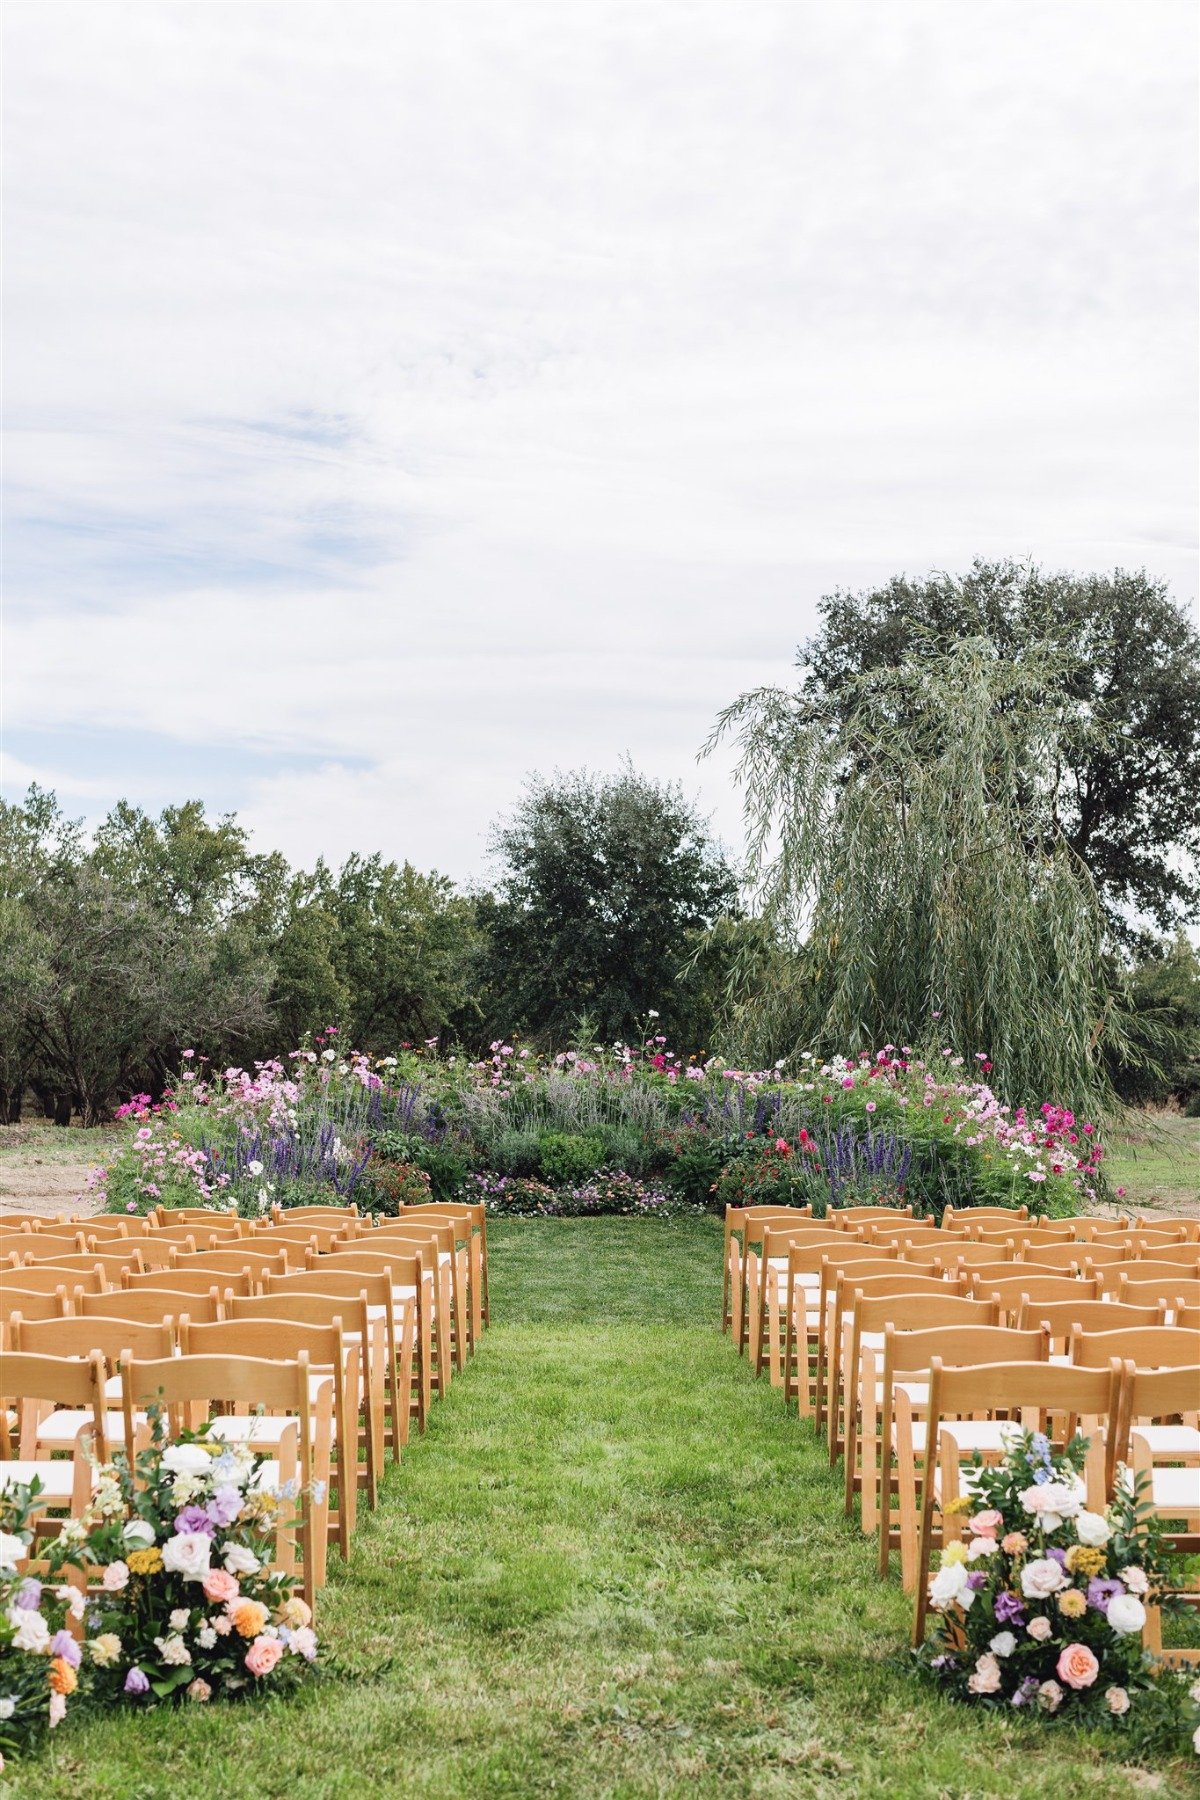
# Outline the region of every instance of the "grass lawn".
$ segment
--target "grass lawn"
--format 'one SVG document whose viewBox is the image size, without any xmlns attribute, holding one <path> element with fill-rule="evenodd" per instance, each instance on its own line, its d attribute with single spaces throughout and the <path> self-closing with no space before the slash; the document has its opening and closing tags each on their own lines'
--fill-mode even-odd
<svg viewBox="0 0 1200 1800">
<path fill-rule="evenodd" d="M 512 1221 L 491 1227 L 493 1326 L 474 1361 L 389 1481 L 378 1513 L 364 1516 L 348 1570 L 334 1570 L 319 1622 L 343 1669 L 300 1700 L 254 1708 L 200 1709 L 76 1722 L 1 1793 L 74 1797 L 287 1796 L 287 1800 L 364 1795 L 685 1797 L 773 1796 L 1036 1800 L 1192 1791 L 1184 1768 L 1145 1772 L 1122 1766 L 1102 1740 L 969 1713 L 930 1694 L 904 1673 L 909 1608 L 897 1585 L 878 1582 L 873 1547 L 842 1514 L 840 1486 L 823 1453 L 765 1384 L 755 1383 L 718 1330 L 720 1231 L 715 1221 L 658 1222 Z"/>
<path fill-rule="evenodd" d="M 1146 1112 L 1144 1129 L 1133 1126 L 1111 1135 L 1106 1141 L 1108 1151 L 1105 1168 L 1111 1188 L 1122 1186 L 1127 1190 L 1124 1204 L 1164 1208 L 1195 1217 L 1200 1213 L 1200 1120 L 1165 1111 Z"/>
</svg>

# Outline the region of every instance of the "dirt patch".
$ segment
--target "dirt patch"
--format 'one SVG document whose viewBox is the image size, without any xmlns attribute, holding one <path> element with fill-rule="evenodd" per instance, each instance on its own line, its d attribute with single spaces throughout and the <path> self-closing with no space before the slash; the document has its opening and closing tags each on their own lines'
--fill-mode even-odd
<svg viewBox="0 0 1200 1800">
<path fill-rule="evenodd" d="M 68 1213 L 89 1214 L 98 1210 L 96 1203 L 82 1191 L 90 1169 L 104 1163 L 120 1137 L 120 1129 L 84 1132 L 80 1129 L 59 1129 L 36 1122 L 0 1129 L 0 1214 L 29 1211 L 45 1217 Z"/>
</svg>

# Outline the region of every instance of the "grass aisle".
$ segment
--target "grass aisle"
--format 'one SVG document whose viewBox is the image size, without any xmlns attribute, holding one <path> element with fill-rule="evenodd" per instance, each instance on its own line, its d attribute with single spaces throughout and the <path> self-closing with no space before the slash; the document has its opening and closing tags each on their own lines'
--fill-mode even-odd
<svg viewBox="0 0 1200 1800">
<path fill-rule="evenodd" d="M 842 1515 L 839 1484 L 820 1450 L 717 1332 L 720 1230 L 712 1220 L 657 1225 L 610 1220 L 510 1222 L 491 1228 L 493 1324 L 475 1361 L 390 1481 L 379 1513 L 363 1520 L 349 1571 L 336 1571 L 319 1623 L 349 1668 L 295 1704 L 100 1719 L 66 1732 L 8 1793 L 155 1800 L 185 1796 L 530 1796 L 863 1796 L 1034 1799 L 1182 1791 L 1182 1774 L 1146 1775 L 1105 1760 L 1100 1743 L 967 1714 L 924 1693 L 902 1670 L 909 1610 L 896 1585 L 877 1581 L 872 1547 Z"/>
</svg>

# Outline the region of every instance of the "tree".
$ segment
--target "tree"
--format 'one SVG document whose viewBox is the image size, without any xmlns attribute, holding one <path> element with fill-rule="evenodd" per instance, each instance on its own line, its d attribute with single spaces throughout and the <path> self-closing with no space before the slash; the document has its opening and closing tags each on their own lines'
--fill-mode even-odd
<svg viewBox="0 0 1200 1800">
<path fill-rule="evenodd" d="M 1049 653 L 1024 664 L 1004 660 L 989 639 L 969 639 L 946 654 L 878 668 L 847 685 L 838 714 L 815 715 L 805 696 L 764 689 L 744 695 L 721 716 L 715 737 L 730 733 L 740 741 L 751 878 L 756 884 L 762 927 L 738 973 L 733 1021 L 749 1054 L 760 1063 L 799 1049 L 856 1052 L 890 1042 L 920 1045 L 935 1034 L 968 1058 L 984 1053 L 1006 1098 L 1094 1104 L 1105 1088 L 1102 1050 L 1122 1029 L 1101 973 L 1103 921 L 1093 882 L 1057 819 L 1055 774 L 1067 705 L 1061 671 Z M 774 960 L 763 950 L 772 943 L 784 953 Z"/>
<path fill-rule="evenodd" d="M 1117 570 L 1110 576 L 1049 574 L 1030 564 L 976 561 L 966 576 L 897 577 L 875 590 L 833 593 L 821 602 L 822 630 L 798 652 L 804 678 L 799 701 L 806 718 L 845 724 L 858 703 L 862 674 L 941 655 L 950 644 L 969 638 L 988 638 L 1000 660 L 1018 668 L 1034 663 L 1054 672 L 1063 704 L 1048 799 L 1063 840 L 1089 868 L 1112 929 L 1126 943 L 1137 937 L 1139 917 L 1166 931 L 1184 923 L 1200 898 L 1196 861 L 1200 848 L 1200 636 L 1170 598 L 1165 584 L 1143 574 Z"/>
<path fill-rule="evenodd" d="M 584 1019 L 603 1041 L 630 1038 L 655 1010 L 661 1015 L 661 1028 L 682 1048 L 707 1040 L 710 1016 L 704 997 L 708 974 L 704 968 L 687 969 L 695 938 L 734 906 L 737 883 L 701 817 L 676 785 L 661 785 L 627 767 L 608 779 L 582 771 L 531 780 L 511 819 L 495 830 L 491 847 L 502 869 L 496 896 L 481 907 L 488 938 L 484 975 L 493 1029 L 562 1039 Z"/>
</svg>

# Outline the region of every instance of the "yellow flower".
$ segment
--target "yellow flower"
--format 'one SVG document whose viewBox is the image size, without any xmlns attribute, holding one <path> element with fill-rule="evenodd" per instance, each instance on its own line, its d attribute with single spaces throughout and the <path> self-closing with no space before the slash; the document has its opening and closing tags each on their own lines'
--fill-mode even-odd
<svg viewBox="0 0 1200 1800">
<path fill-rule="evenodd" d="M 1071 1587 L 1058 1596 L 1058 1609 L 1063 1616 L 1069 1618 L 1079 1618 L 1086 1612 L 1086 1598 L 1082 1591 Z"/>
<path fill-rule="evenodd" d="M 967 1548 L 961 1541 L 954 1541 L 941 1550 L 941 1566 L 945 1567 L 963 1563 L 967 1560 Z"/>
<path fill-rule="evenodd" d="M 162 1553 L 156 1545 L 132 1551 L 126 1560 L 130 1573 L 136 1575 L 146 1575 L 158 1572 L 163 1568 Z"/>
<path fill-rule="evenodd" d="M 1104 1551 L 1099 1548 L 1076 1544 L 1066 1552 L 1066 1568 L 1072 1573 L 1090 1577 L 1099 1575 L 1106 1566 L 1106 1557 Z"/>
<path fill-rule="evenodd" d="M 974 1499 L 969 1495 L 962 1495 L 947 1503 L 943 1509 L 945 1516 L 960 1516 L 972 1511 L 975 1505 Z"/>
</svg>

